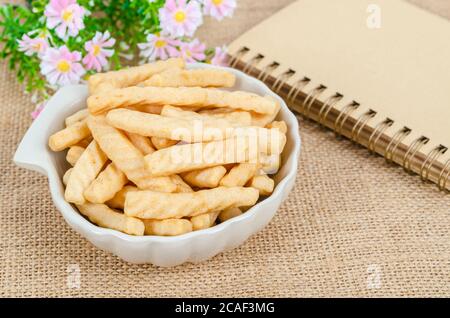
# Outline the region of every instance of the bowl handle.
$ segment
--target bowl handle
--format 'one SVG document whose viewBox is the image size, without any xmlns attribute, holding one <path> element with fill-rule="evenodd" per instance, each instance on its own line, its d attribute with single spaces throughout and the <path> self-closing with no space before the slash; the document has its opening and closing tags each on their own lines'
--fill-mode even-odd
<svg viewBox="0 0 450 318">
<path fill-rule="evenodd" d="M 14 163 L 20 167 L 36 171 L 41 173 L 47 176 L 50 165 L 50 158 L 47 151 L 47 139 L 46 135 L 47 129 L 44 118 L 43 119 L 45 110 L 40 115 L 32 124 L 25 134 L 16 151 L 13 158 Z"/>
<path fill-rule="evenodd" d="M 50 125 L 54 128 L 54 118 L 65 111 L 60 105 L 68 101 L 75 104 L 85 100 L 88 94 L 87 86 L 83 85 L 68 85 L 59 89 L 49 100 L 44 109 L 36 120 L 32 124 L 25 134 L 15 153 L 13 160 L 18 166 L 39 172 L 46 175 L 54 169 L 51 153 L 48 144 L 48 136 Z"/>
</svg>

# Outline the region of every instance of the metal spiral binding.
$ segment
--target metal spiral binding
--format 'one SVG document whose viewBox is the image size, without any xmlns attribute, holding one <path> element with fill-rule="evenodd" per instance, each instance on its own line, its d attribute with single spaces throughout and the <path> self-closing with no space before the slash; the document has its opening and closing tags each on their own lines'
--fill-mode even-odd
<svg viewBox="0 0 450 318">
<path fill-rule="evenodd" d="M 369 138 L 368 143 L 368 147 L 369 151 L 373 154 L 376 152 L 375 147 L 380 137 L 383 135 L 384 131 L 391 127 L 394 122 L 391 119 L 387 118 L 385 120 L 377 124 L 377 125 L 372 133 Z"/>
<path fill-rule="evenodd" d="M 258 76 L 257 78 L 262 81 L 265 82 L 270 74 L 272 72 L 277 68 L 278 68 L 280 64 L 279 63 L 274 61 L 270 64 L 265 66 L 264 68 Z"/>
<path fill-rule="evenodd" d="M 242 47 L 231 59 L 229 63 L 231 65 L 229 66 L 234 68 L 239 61 L 250 49 L 246 47 Z"/>
<path fill-rule="evenodd" d="M 362 131 L 365 126 L 376 114 L 376 112 L 370 109 L 366 112 L 361 115 L 356 122 L 352 129 L 351 134 L 351 139 L 356 142 L 359 143 L 360 135 Z"/>
<path fill-rule="evenodd" d="M 298 95 L 302 90 L 310 81 L 310 79 L 306 77 L 305 77 L 302 79 L 297 81 L 295 85 L 296 86 L 292 86 L 287 96 L 287 100 L 291 101 L 291 103 L 294 103 L 296 100 Z"/>
<path fill-rule="evenodd" d="M 323 126 L 330 110 L 343 98 L 343 95 L 339 93 L 335 93 L 335 94 L 330 96 L 323 104 L 318 114 L 318 123 Z"/>
<path fill-rule="evenodd" d="M 302 113 L 305 118 L 308 119 L 311 106 L 312 106 L 319 96 L 323 93 L 326 88 L 324 85 L 320 85 L 313 89 L 312 89 L 305 99 L 303 103 L 303 109 Z"/>
<path fill-rule="evenodd" d="M 408 149 L 403 158 L 403 162 L 402 166 L 406 172 L 410 173 L 412 172 L 411 167 L 411 162 L 412 158 L 414 158 L 416 154 L 424 145 L 428 143 L 429 139 L 424 136 L 422 136 L 418 138 L 408 147 Z"/>
<path fill-rule="evenodd" d="M 295 71 L 291 69 L 289 69 L 289 70 L 285 72 L 278 77 L 277 78 L 272 87 L 277 94 L 280 90 L 286 83 L 295 73 Z"/>
<path fill-rule="evenodd" d="M 354 101 L 345 106 L 341 111 L 339 115 L 336 119 L 334 123 L 334 129 L 336 137 L 340 137 L 342 134 L 342 130 L 345 123 L 350 115 L 358 108 L 360 104 Z"/>
<path fill-rule="evenodd" d="M 438 186 L 441 191 L 447 191 L 447 185 L 446 187 L 449 177 L 450 179 L 450 159 L 449 159 L 444 166 L 439 175 L 438 182 Z M 447 173 L 444 172 L 447 171 Z"/>
<path fill-rule="evenodd" d="M 260 54 L 258 54 L 252 58 L 246 65 L 243 70 L 243 72 L 247 73 L 251 73 L 250 72 L 258 63 L 259 62 L 264 58 L 264 56 Z"/>
<path fill-rule="evenodd" d="M 403 139 L 410 134 L 411 130 L 407 127 L 403 127 L 403 128 L 396 132 L 389 143 L 385 150 L 385 152 L 384 156 L 386 160 L 387 163 L 391 163 L 393 161 L 396 149 L 397 149 Z"/>
<path fill-rule="evenodd" d="M 445 153 L 447 150 L 447 148 L 441 145 L 438 145 L 440 146 L 434 148 L 427 156 L 425 160 L 422 164 L 420 171 L 420 176 L 422 180 L 422 181 L 426 181 L 428 179 L 429 173 L 434 161 L 438 159 L 438 157 Z"/>
</svg>

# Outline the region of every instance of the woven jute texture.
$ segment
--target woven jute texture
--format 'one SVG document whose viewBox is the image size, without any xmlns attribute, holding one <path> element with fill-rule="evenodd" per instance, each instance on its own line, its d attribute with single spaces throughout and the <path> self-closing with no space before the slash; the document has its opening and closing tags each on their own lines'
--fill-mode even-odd
<svg viewBox="0 0 450 318">
<path fill-rule="evenodd" d="M 201 264 L 187 264 L 172 268 L 160 268 L 150 265 L 132 265 L 97 249 L 69 228 L 53 205 L 48 189 L 46 178 L 36 173 L 15 167 L 12 158 L 17 145 L 31 122 L 30 113 L 32 106 L 13 76 L 1 63 L 0 78 L 0 170 L 1 174 L 0 203 L 0 296 L 48 296 L 52 297 L 75 296 L 149 296 L 211 296 L 215 297 L 264 296 L 364 296 L 450 296 L 450 196 L 439 192 L 434 185 L 424 184 L 398 167 L 387 165 L 382 158 L 369 155 L 368 151 L 345 140 L 336 140 L 332 134 L 309 122 L 300 121 L 303 145 L 296 186 L 269 226 L 235 250 L 219 255 Z M 255 2 L 239 0 L 240 7 L 234 20 L 225 21 L 227 27 L 217 36 L 222 42 L 236 36 L 242 22 L 241 32 L 249 27 L 249 20 L 256 22 L 290 1 Z M 450 17 L 450 6 L 446 0 L 436 1 L 420 1 L 425 6 L 440 8 L 440 13 Z M 79 268 L 80 285 L 73 284 L 71 278 Z M 215 37 L 203 28 L 203 34 L 210 38 Z M 226 30 L 231 30 L 229 37 L 225 35 Z M 216 25 L 208 21 L 208 26 Z"/>
</svg>

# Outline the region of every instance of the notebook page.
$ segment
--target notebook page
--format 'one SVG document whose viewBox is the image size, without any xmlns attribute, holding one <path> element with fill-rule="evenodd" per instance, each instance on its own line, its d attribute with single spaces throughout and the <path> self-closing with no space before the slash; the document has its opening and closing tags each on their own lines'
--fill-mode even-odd
<svg viewBox="0 0 450 318">
<path fill-rule="evenodd" d="M 231 44 L 230 50 L 232 54 L 244 46 L 265 56 L 264 61 L 277 61 L 280 65 L 280 71 L 290 68 L 312 79 L 315 84 L 323 84 L 327 86 L 326 92 L 320 97 L 323 101 L 336 92 L 342 93 L 347 100 L 354 100 L 361 105 L 360 110 L 372 109 L 377 111 L 377 115 L 369 124 L 374 126 L 386 117 L 394 120 L 393 130 L 406 125 L 413 132 L 408 138 L 412 139 L 422 135 L 431 139 L 427 149 L 439 144 L 450 147 L 450 23 L 443 18 L 431 14 L 401 0 L 343 0 L 339 1 L 319 0 L 299 0 L 284 9 L 243 35 Z"/>
</svg>

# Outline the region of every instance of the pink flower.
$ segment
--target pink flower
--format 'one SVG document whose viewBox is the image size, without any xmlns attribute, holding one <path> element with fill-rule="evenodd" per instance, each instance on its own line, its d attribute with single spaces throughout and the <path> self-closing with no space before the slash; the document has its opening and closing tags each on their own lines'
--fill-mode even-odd
<svg viewBox="0 0 450 318">
<path fill-rule="evenodd" d="M 203 11 L 205 15 L 209 15 L 215 18 L 220 21 L 225 17 L 231 17 L 233 14 L 236 7 L 236 0 L 204 0 L 204 6 Z"/>
<path fill-rule="evenodd" d="M 68 33 L 69 36 L 76 36 L 80 30 L 84 28 L 83 17 L 89 13 L 81 6 L 76 3 L 76 0 L 50 0 L 50 1 L 45 8 L 45 12 L 44 13 L 47 18 L 47 27 L 51 29 L 55 28 L 56 34 L 62 39 L 66 39 Z"/>
<path fill-rule="evenodd" d="M 19 51 L 25 52 L 25 55 L 30 56 L 36 53 L 40 56 L 41 55 L 43 54 L 48 47 L 49 46 L 45 36 L 39 36 L 35 38 L 31 38 L 26 34 L 24 34 L 21 40 L 16 40 L 19 44 Z"/>
<path fill-rule="evenodd" d="M 202 15 L 199 3 L 196 1 L 191 1 L 186 4 L 186 0 L 167 0 L 164 6 L 159 11 L 159 15 L 163 31 L 168 34 L 175 37 L 188 36 L 192 36 L 196 30 L 203 22 Z"/>
<path fill-rule="evenodd" d="M 180 55 L 180 53 L 176 47 L 180 42 L 163 35 L 155 34 L 149 34 L 147 37 L 147 43 L 141 43 L 137 45 L 141 50 L 141 55 L 150 61 L 153 61 L 157 59 L 161 59 L 164 60 L 170 57 L 176 57 Z"/>
<path fill-rule="evenodd" d="M 221 47 L 216 47 L 215 49 L 215 53 L 211 60 L 211 64 L 219 66 L 227 66 L 229 65 L 228 62 L 227 50 L 225 46 Z"/>
<path fill-rule="evenodd" d="M 94 69 L 98 72 L 107 65 L 107 61 L 106 57 L 111 57 L 114 53 L 114 49 L 106 49 L 112 47 L 115 43 L 115 39 L 110 36 L 110 34 L 107 30 L 105 33 L 97 32 L 96 33 L 93 39 L 85 43 L 85 48 L 88 53 L 87 54 L 82 61 L 88 71 L 89 70 Z"/>
<path fill-rule="evenodd" d="M 57 49 L 53 48 L 49 48 L 43 56 L 40 66 L 41 72 L 46 78 L 51 85 L 56 85 L 61 86 L 69 84 L 75 84 L 79 82 L 81 77 L 85 74 L 85 70 L 80 63 L 81 55 L 78 51 L 70 52 L 65 45 Z"/>
<path fill-rule="evenodd" d="M 204 43 L 202 43 L 197 39 L 192 40 L 194 41 L 188 42 L 189 43 L 184 42 L 180 44 L 181 51 L 181 55 L 187 63 L 188 62 L 193 62 L 202 61 L 206 58 L 204 52 L 206 47 Z"/>
<path fill-rule="evenodd" d="M 31 114 L 31 116 L 33 119 L 33 120 L 37 118 L 42 111 L 46 105 L 46 102 L 41 102 L 43 103 L 38 104 L 34 110 Z"/>
</svg>

